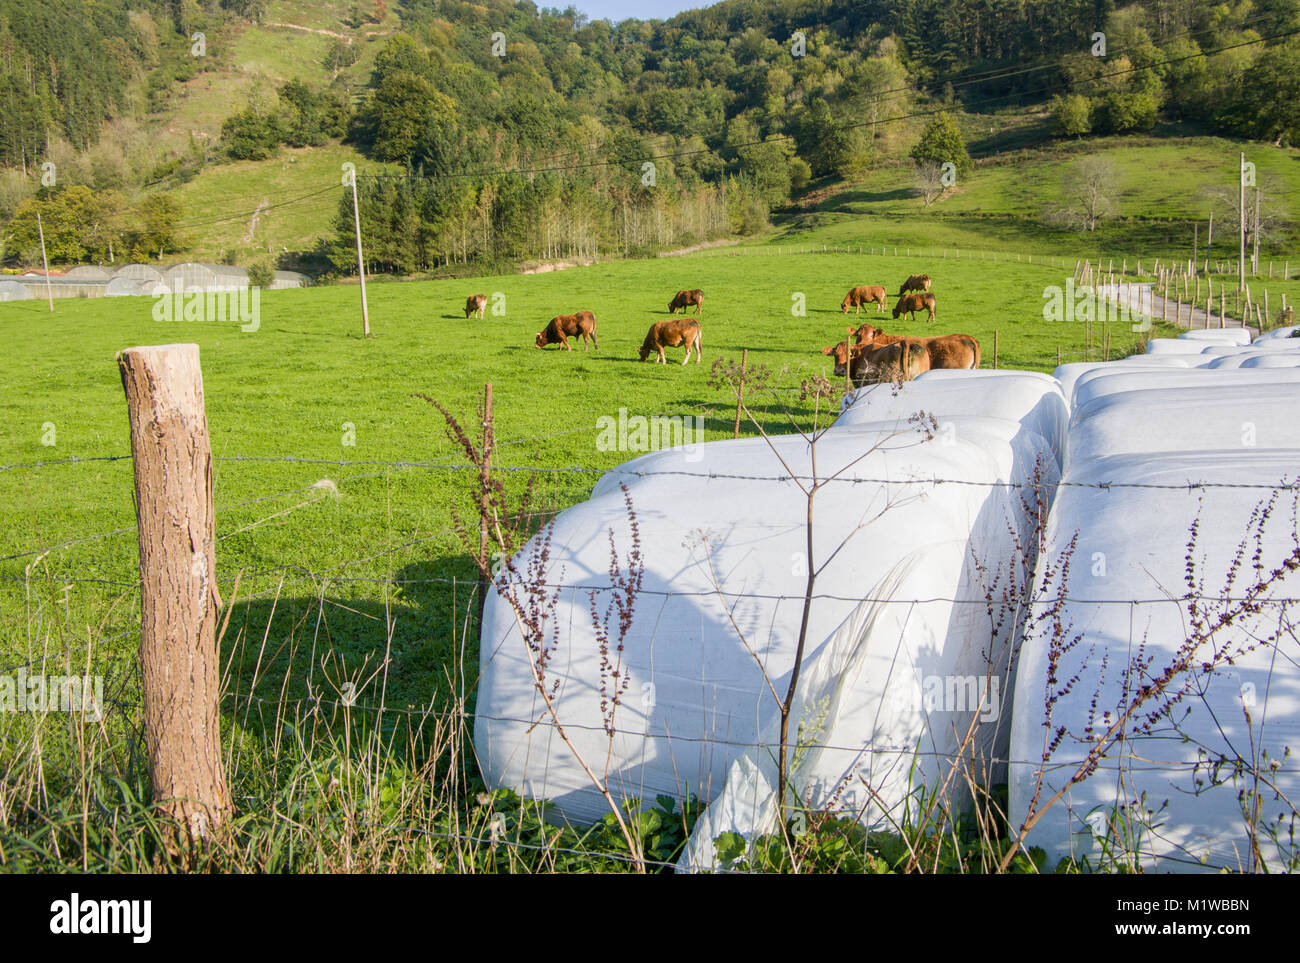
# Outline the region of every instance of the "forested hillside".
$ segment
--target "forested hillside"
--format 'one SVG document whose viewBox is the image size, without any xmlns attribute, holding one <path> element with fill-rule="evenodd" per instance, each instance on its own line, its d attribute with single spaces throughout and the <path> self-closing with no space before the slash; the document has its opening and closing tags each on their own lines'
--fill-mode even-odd
<svg viewBox="0 0 1300 963">
<path fill-rule="evenodd" d="M 591 21 L 575 10 L 540 10 L 529 1 L 387 0 L 309 4 L 287 0 L 55 0 L 39 4 L 0 0 L 0 85 L 8 108 L 0 114 L 0 216 L 5 224 L 0 255 L 8 265 L 32 264 L 40 209 L 56 261 L 159 257 L 212 248 L 213 211 L 227 213 L 220 196 L 182 188 L 240 164 L 240 183 L 257 190 L 260 170 L 341 144 L 361 154 L 360 195 L 372 269 L 401 273 L 600 253 L 633 254 L 764 230 L 777 212 L 809 188 L 862 180 L 884 169 L 913 164 L 923 193 L 925 168 L 951 159 L 966 174 L 965 143 L 978 158 L 1024 143 L 1141 133 L 1205 133 L 1288 146 L 1300 136 L 1300 5 L 1293 0 L 1148 0 L 1118 8 L 1109 0 L 732 0 L 663 21 Z M 282 259 L 345 272 L 352 270 L 350 197 L 341 198 L 334 226 L 323 212 L 314 250 L 271 250 Z M 258 250 L 254 218 L 246 241 L 221 251 L 230 260 Z M 267 192 L 267 208 L 286 201 Z M 46 162 L 58 172 L 41 183 Z"/>
</svg>

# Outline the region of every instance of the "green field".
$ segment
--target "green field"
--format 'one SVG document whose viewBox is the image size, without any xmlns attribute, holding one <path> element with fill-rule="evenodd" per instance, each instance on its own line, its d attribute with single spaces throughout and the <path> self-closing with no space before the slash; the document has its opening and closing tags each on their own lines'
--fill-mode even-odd
<svg viewBox="0 0 1300 963">
<path fill-rule="evenodd" d="M 1293 276 L 1300 271 L 1300 236 L 1287 205 L 1300 191 L 1300 151 L 1213 137 L 1178 138 L 1149 136 L 1047 142 L 985 158 L 944 197 L 927 208 L 916 192 L 911 165 L 903 164 L 872 171 L 857 183 L 837 185 L 824 197 L 815 195 L 797 214 L 780 217 L 774 243 L 874 244 L 1028 254 L 1050 253 L 1065 257 L 1190 258 L 1193 252 L 1193 221 L 1201 222 L 1198 255 L 1205 257 L 1205 233 L 1210 212 L 1217 210 L 1209 192 L 1219 188 L 1235 189 L 1240 151 L 1256 164 L 1259 183 L 1269 185 L 1287 214 L 1261 247 L 1261 264 L 1274 259 L 1278 275 L 1289 257 Z M 1061 180 L 1071 163 L 1081 157 L 1099 157 L 1115 170 L 1114 214 L 1091 233 L 1065 230 L 1043 223 L 1043 212 L 1061 199 Z M 1236 258 L 1236 234 L 1225 233 L 1219 209 L 1211 257 L 1224 260 Z"/>
<path fill-rule="evenodd" d="M 286 252 L 312 252 L 320 238 L 330 235 L 329 228 L 345 192 L 341 185 L 342 163 L 352 161 L 363 176 L 391 170 L 393 166 L 368 162 L 350 147 L 330 145 L 321 148 L 283 149 L 275 157 L 259 162 L 245 161 L 208 167 L 199 177 L 171 191 L 183 210 L 180 228 L 189 259 L 204 262 L 221 262 L 224 253 L 233 251 L 240 265 L 264 262 L 274 264 Z"/>
<path fill-rule="evenodd" d="M 940 322 L 882 323 L 901 333 L 967 332 L 983 341 L 987 367 L 996 329 L 1001 365 L 1051 370 L 1059 347 L 1067 358 L 1081 356 L 1083 331 L 1041 321 L 1042 287 L 1062 281 L 1062 271 L 1037 265 L 925 262 L 887 256 L 755 254 L 617 262 L 538 275 L 369 285 L 372 339 L 360 337 L 359 287 L 347 285 L 265 293 L 258 331 L 243 333 L 233 324 L 153 321 L 151 299 L 58 300 L 53 316 L 37 301 L 0 305 L 0 333 L 27 348 L 0 359 L 0 499 L 5 537 L 0 552 L 0 669 L 28 662 L 105 674 L 111 691 L 110 746 L 130 745 L 139 722 L 137 553 L 127 418 L 114 352 L 133 345 L 194 341 L 200 344 L 207 412 L 216 464 L 217 573 L 231 619 L 220 649 L 227 675 L 221 725 L 232 747 L 232 777 L 253 820 L 277 807 L 267 800 L 322 762 L 320 749 L 286 757 L 278 715 L 253 710 L 306 695 L 309 678 L 319 695 L 355 680 L 360 702 L 401 709 L 446 708 L 464 691 L 470 709 L 477 662 L 470 582 L 477 573 L 454 532 L 452 505 L 473 525 L 467 472 L 392 462 L 461 463 L 436 410 L 410 393 L 428 393 L 459 414 L 470 431 L 485 381 L 494 384 L 498 466 L 607 469 L 636 454 L 597 450 L 595 424 L 602 414 L 704 414 L 709 440 L 731 436 L 735 399 L 707 385 L 711 362 L 749 350 L 749 363 L 774 369 L 779 392 L 749 399 L 769 431 L 788 430 L 787 410 L 806 425 L 812 404 L 797 401 L 800 380 L 830 370 L 819 348 L 842 338 L 846 321 L 837 304 L 850 284 L 897 281 L 922 269 L 934 275 Z M 635 356 L 646 329 L 680 287 L 703 288 L 704 364 L 641 365 Z M 59 758 L 50 733 L 35 743 L 22 718 L 9 722 L 4 745 L 31 774 L 36 751 L 42 775 L 0 797 L 0 821 L 17 818 L 32 793 L 66 789 L 73 806 L 76 756 Z M 598 318 L 599 351 L 537 350 L 531 343 L 546 318 L 589 308 Z M 543 476 L 540 493 L 555 510 L 585 500 L 598 474 L 560 471 Z M 461 306 L 472 291 L 505 295 L 506 315 L 465 321 Z M 443 750 L 424 746 L 429 733 L 404 735 L 415 747 L 407 767 L 444 766 Z M 375 867 L 430 868 L 428 860 L 391 856 L 384 836 Z M 266 869 L 281 858 L 245 856 L 219 865 Z M 410 717 L 384 716 L 383 736 L 390 741 Z M 96 851 L 86 866 L 133 866 Z M 101 761 L 106 773 L 124 765 L 115 747 Z M 401 776 L 402 800 L 427 790 Z M 807 316 L 790 314 L 799 292 L 807 298 Z M 311 489 L 325 478 L 334 483 L 338 497 Z M 523 484 L 523 473 L 506 473 L 513 492 Z M 1113 350 L 1128 346 L 1117 331 Z"/>
<path fill-rule="evenodd" d="M 838 301 L 851 283 L 886 282 L 924 268 L 934 275 L 939 308 L 937 331 L 963 331 L 981 339 L 988 366 L 996 328 L 1001 365 L 1051 370 L 1059 346 L 1068 358 L 1081 350 L 1082 331 L 1041 321 L 1042 286 L 1061 282 L 1060 271 L 1028 265 L 936 264 L 853 255 L 755 255 L 610 263 L 548 274 L 368 286 L 374 338 L 360 339 L 359 289 L 354 285 L 265 293 L 259 331 L 244 334 L 233 325 L 154 322 L 149 299 L 58 301 L 52 317 L 38 301 L 2 306 L 0 323 L 8 336 L 34 346 L 0 361 L 4 413 L 0 461 L 8 465 L 128 454 L 127 424 L 114 353 L 130 345 L 194 340 L 201 348 L 209 419 L 216 458 L 221 578 L 277 568 L 381 577 L 418 573 L 471 574 L 451 537 L 430 538 L 449 526 L 448 499 L 460 487 L 446 471 L 231 460 L 243 456 L 382 462 L 458 460 L 431 407 L 408 396 L 426 392 L 456 411 L 469 412 L 489 380 L 495 387 L 498 437 L 502 442 L 588 429 L 501 448 L 502 464 L 607 468 L 630 456 L 595 449 L 595 419 L 625 406 L 634 414 L 714 413 L 707 425 L 710 439 L 728 434 L 734 406 L 706 384 L 710 362 L 750 349 L 750 362 L 781 370 L 784 387 L 830 368 L 819 348 L 844 337 Z M 0 474 L 0 498 L 6 517 L 6 575 L 2 653 L 20 654 L 26 642 L 21 581 L 31 551 L 133 525 L 129 460 L 13 469 Z M 704 365 L 639 365 L 635 349 L 674 291 L 686 285 L 704 288 Z M 130 532 L 54 551 L 40 561 L 51 591 L 63 598 L 60 577 L 132 580 L 136 557 Z M 546 318 L 585 307 L 599 317 L 600 351 L 537 351 L 530 342 Z M 107 635 L 134 624 L 131 607 L 108 613 L 114 592 L 77 583 L 62 614 L 82 633 L 108 616 Z M 406 599 L 398 635 L 423 655 L 447 629 L 447 598 Z M 469 289 L 505 294 L 507 314 L 466 323 L 460 310 Z M 303 501 L 303 493 L 244 504 L 311 485 L 324 477 L 337 482 L 341 498 L 314 501 L 260 525 L 258 521 Z M 578 474 L 551 482 L 561 506 L 582 500 L 595 478 Z M 384 587 L 348 586 L 351 601 L 379 603 Z M 382 640 L 359 623 L 345 636 L 365 648 Z M 890 323 L 900 333 L 931 333 L 925 321 Z M 410 679 L 421 689 L 430 664 L 413 659 Z M 807 317 L 791 316 L 796 291 L 807 295 Z M 56 445 L 41 445 L 45 423 L 55 425 Z M 275 587 L 277 576 L 265 576 L 252 585 L 244 589 Z M 355 425 L 355 444 L 344 446 L 344 423 Z M 780 412 L 765 405 L 772 425 Z"/>
</svg>

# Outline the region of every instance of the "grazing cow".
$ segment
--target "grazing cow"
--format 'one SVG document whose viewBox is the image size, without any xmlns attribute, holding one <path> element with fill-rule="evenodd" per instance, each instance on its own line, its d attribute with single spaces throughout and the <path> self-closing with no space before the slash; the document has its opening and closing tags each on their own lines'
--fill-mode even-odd
<svg viewBox="0 0 1300 963">
<path fill-rule="evenodd" d="M 923 292 L 929 292 L 931 285 L 931 277 L 927 274 L 910 276 L 904 281 L 899 290 L 899 297 L 910 291 Z"/>
<path fill-rule="evenodd" d="M 886 344 L 851 345 L 848 341 L 823 348 L 823 354 L 832 356 L 835 362 L 833 371 L 836 377 L 844 377 L 847 366 L 852 383 L 857 386 L 887 382 L 900 382 L 910 380 L 930 369 L 929 356 L 925 346 L 917 339 L 902 339 Z"/>
<path fill-rule="evenodd" d="M 669 313 L 675 313 L 679 308 L 685 313 L 687 308 L 693 304 L 696 308 L 695 314 L 699 315 L 702 308 L 703 298 L 703 292 L 697 288 L 692 290 L 679 290 L 669 305 Z"/>
<path fill-rule="evenodd" d="M 877 303 L 878 311 L 883 311 L 887 307 L 886 298 L 886 289 L 882 286 L 859 286 L 850 290 L 841 303 L 842 313 L 847 313 L 849 307 L 853 307 L 855 315 L 858 314 L 861 306 L 868 303 Z"/>
<path fill-rule="evenodd" d="M 930 358 L 930 369 L 978 369 L 980 362 L 980 344 L 975 338 L 964 334 L 952 334 L 943 336 L 923 337 L 915 339 L 926 345 Z M 883 329 L 876 328 L 867 323 L 855 329 L 847 328 L 848 332 L 856 338 L 858 345 L 872 344 L 881 345 L 901 340 L 900 336 L 886 334 Z"/>
<path fill-rule="evenodd" d="M 465 309 L 465 315 L 466 319 L 470 318 L 473 314 L 477 313 L 478 317 L 482 320 L 487 303 L 487 296 L 483 294 L 476 294 L 469 297 L 466 302 Z"/>
<path fill-rule="evenodd" d="M 697 363 L 699 365 L 702 342 L 702 332 L 699 322 L 694 319 L 676 319 L 657 322 L 650 327 L 639 353 L 641 362 L 645 362 L 652 351 L 658 351 L 658 362 L 666 364 L 665 347 L 685 346 L 686 352 L 682 364 L 686 365 L 690 359 L 693 346 Z"/>
<path fill-rule="evenodd" d="M 552 343 L 558 343 L 566 350 L 572 350 L 567 338 L 581 336 L 584 342 L 584 351 L 586 351 L 588 339 L 598 351 L 598 342 L 596 336 L 596 320 L 590 311 L 581 311 L 573 315 L 554 317 L 544 331 L 537 334 L 535 347 L 543 348 Z"/>
<path fill-rule="evenodd" d="M 916 311 L 927 311 L 929 322 L 935 321 L 935 315 L 936 299 L 934 294 L 926 292 L 900 295 L 894 307 L 892 316 L 896 319 L 903 313 L 909 313 L 914 321 Z"/>
</svg>

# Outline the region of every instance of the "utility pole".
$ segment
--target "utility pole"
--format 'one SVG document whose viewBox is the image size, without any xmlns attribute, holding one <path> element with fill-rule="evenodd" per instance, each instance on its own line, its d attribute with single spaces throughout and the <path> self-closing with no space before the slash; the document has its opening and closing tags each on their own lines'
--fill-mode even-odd
<svg viewBox="0 0 1300 963">
<path fill-rule="evenodd" d="M 47 294 L 47 298 L 50 312 L 53 312 L 52 294 L 47 257 L 43 235 L 43 227 L 40 214 L 41 213 L 37 212 L 38 228 L 42 253 L 42 258 Z"/>
<path fill-rule="evenodd" d="M 356 174 L 355 167 L 351 167 L 347 175 L 350 182 L 354 207 L 354 217 L 357 257 L 361 294 L 363 317 L 363 336 L 370 337 L 370 331 L 365 283 L 365 274 L 359 216 L 359 206 L 356 185 Z"/>
<path fill-rule="evenodd" d="M 1239 182 L 1239 255 L 1238 270 L 1239 280 L 1238 291 L 1244 291 L 1245 226 L 1246 222 L 1245 203 L 1245 164 L 1244 151 L 1240 155 Z"/>
</svg>

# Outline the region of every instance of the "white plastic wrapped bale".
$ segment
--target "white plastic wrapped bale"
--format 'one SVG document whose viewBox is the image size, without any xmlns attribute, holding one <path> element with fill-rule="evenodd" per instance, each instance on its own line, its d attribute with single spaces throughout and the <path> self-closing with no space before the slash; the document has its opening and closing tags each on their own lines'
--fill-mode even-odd
<svg viewBox="0 0 1300 963">
<path fill-rule="evenodd" d="M 1172 354 L 1198 354 L 1211 345 L 1204 342 L 1180 338 L 1154 338 L 1147 342 L 1147 354 L 1151 355 Z"/>
<path fill-rule="evenodd" d="M 713 801 L 726 783 L 731 795 L 704 819 L 705 834 L 692 842 L 690 865 L 711 865 L 713 831 L 760 832 L 766 824 L 746 802 L 757 790 L 729 770 L 746 759 L 757 777 L 770 763 L 776 700 L 789 684 L 803 615 L 809 560 L 808 501 L 788 475 L 811 476 L 810 444 L 799 435 L 759 439 L 721 442 L 645 455 L 602 477 L 590 500 L 559 515 L 550 531 L 543 582 L 562 587 L 538 601 L 546 618 L 543 684 L 572 747 L 564 743 L 536 683 L 537 633 L 529 649 L 512 605 L 494 593 L 485 608 L 475 730 L 475 746 L 487 783 L 552 800 L 572 819 L 593 820 L 608 808 L 574 751 L 607 782 L 615 797 L 696 796 Z M 911 752 L 925 751 L 926 731 L 912 706 L 882 706 L 884 678 L 867 666 L 892 665 L 890 678 L 923 684 L 929 675 L 985 679 L 992 635 L 980 580 L 1015 562 L 1012 532 L 1027 533 L 1022 490 L 1005 482 L 1055 481 L 1065 420 L 1064 402 L 1050 378 L 1009 372 L 999 377 L 920 381 L 857 392 L 857 403 L 815 444 L 817 476 L 829 479 L 815 494 L 810 563 L 819 569 L 808 619 L 803 663 L 815 685 L 832 664 L 835 678 L 861 678 L 862 685 L 841 691 L 814 735 L 802 709 L 792 722 L 820 744 L 852 747 L 856 762 L 901 804 Z M 619 482 L 627 486 L 644 560 L 643 580 L 630 627 L 618 650 L 616 616 L 603 655 L 597 629 L 611 600 L 611 543 L 625 574 L 633 530 Z M 830 768 L 851 764 L 842 754 L 817 762 L 801 751 L 794 787 L 816 798 Z M 907 419 L 921 409 L 934 415 L 940 428 L 927 441 Z M 981 711 L 976 704 L 942 714 L 940 731 Z M 515 558 L 522 573 L 544 545 L 540 535 Z M 980 749 L 1007 732 L 1004 716 L 980 735 Z M 928 756 L 915 778 L 933 779 L 939 763 Z M 614 687 L 624 687 L 610 719 Z"/>
<path fill-rule="evenodd" d="M 1294 491 L 1282 491 L 1271 511 L 1260 510 L 1280 483 L 1294 481 L 1300 464 L 1300 420 L 1294 416 L 1300 392 L 1290 374 L 1263 373 L 1252 381 L 1234 372 L 1202 371 L 1200 383 L 1170 386 L 1168 376 L 1153 376 L 1148 390 L 1131 390 L 1127 374 L 1107 393 L 1107 377 L 1095 380 L 1071 430 L 1064 485 L 1054 502 L 1036 582 L 1042 591 L 1020 651 L 1015 685 L 1010 798 L 1013 827 L 1042 809 L 1026 843 L 1046 848 L 1051 862 L 1068 855 L 1100 865 L 1121 850 L 1149 870 L 1257 869 L 1252 841 L 1269 869 L 1287 868 L 1297 851 L 1287 838 L 1290 804 L 1300 793 L 1300 773 L 1288 752 L 1300 736 L 1300 647 L 1291 620 L 1289 600 L 1300 596 L 1300 576 L 1280 565 L 1295 549 Z M 1242 608 L 1258 577 L 1280 567 L 1282 575 Z M 1256 764 L 1265 781 L 1255 785 L 1236 765 L 1242 759 Z M 1196 624 L 1216 626 L 1198 646 Z M 1187 593 L 1210 598 L 1191 610 Z M 1255 829 L 1244 816 L 1258 801 Z M 1182 663 L 1191 669 L 1166 676 L 1166 669 Z M 1148 700 L 1125 712 L 1148 686 Z M 1253 535 L 1263 519 L 1258 547 Z"/>
<path fill-rule="evenodd" d="M 1092 372 L 1077 380 L 1071 413 L 1071 425 L 1087 420 L 1095 409 L 1092 404 L 1096 400 L 1124 392 L 1189 387 L 1205 387 L 1207 379 L 1204 369 L 1192 369 L 1157 371 L 1127 371 L 1113 367 Z M 1300 391 L 1300 370 L 1271 371 L 1265 376 L 1250 371 L 1228 370 L 1217 373 L 1213 379 L 1214 386 L 1257 386 L 1262 384 L 1293 385 Z"/>
<path fill-rule="evenodd" d="M 1293 325 L 1274 329 L 1261 334 L 1254 340 L 1263 341 L 1295 337 L 1300 330 L 1300 326 Z"/>
<path fill-rule="evenodd" d="M 1272 339 L 1274 340 L 1258 341 L 1249 345 L 1211 345 L 1206 347 L 1202 353 L 1209 357 L 1229 356 L 1248 353 L 1275 353 L 1300 352 L 1300 339 Z"/>
<path fill-rule="evenodd" d="M 1067 401 L 1073 397 L 1077 383 L 1092 372 L 1114 370 L 1118 367 L 1124 370 L 1154 370 L 1187 369 L 1194 367 L 1195 357 L 1179 355 L 1136 355 L 1108 362 L 1076 362 L 1060 365 L 1053 372 Z"/>
<path fill-rule="evenodd" d="M 1288 368 L 1300 366 L 1300 352 L 1257 352 L 1245 351 L 1238 354 L 1210 358 L 1198 367 L 1209 369 L 1222 370 L 1260 368 Z"/>
<path fill-rule="evenodd" d="M 1292 353 L 1277 353 L 1270 355 L 1253 355 L 1242 359 L 1240 367 L 1250 369 L 1260 368 L 1271 369 L 1296 368 L 1300 366 L 1300 354 Z"/>
<path fill-rule="evenodd" d="M 1201 341 L 1219 344 L 1248 345 L 1251 341 L 1250 329 L 1237 327 L 1239 328 L 1220 328 L 1198 329 L 1188 330 L 1179 337 L 1184 340 Z"/>
</svg>

